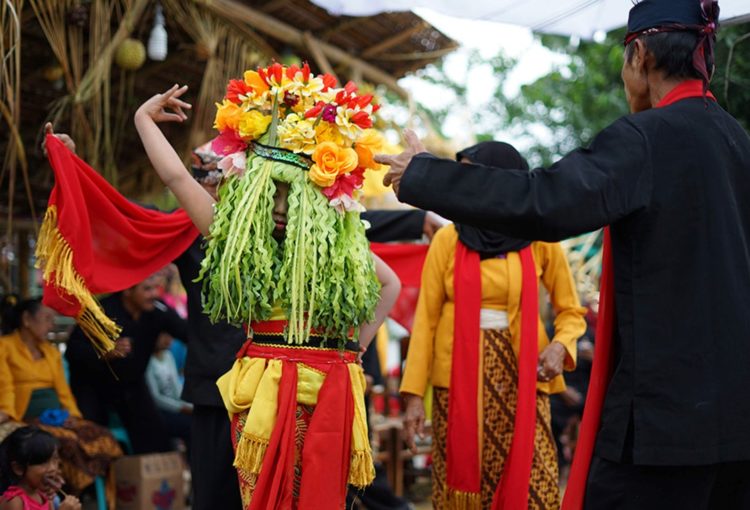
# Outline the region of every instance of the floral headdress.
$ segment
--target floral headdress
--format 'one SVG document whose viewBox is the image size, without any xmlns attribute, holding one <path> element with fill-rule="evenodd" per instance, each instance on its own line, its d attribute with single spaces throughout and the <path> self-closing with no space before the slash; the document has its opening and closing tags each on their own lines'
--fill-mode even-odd
<svg viewBox="0 0 750 510">
<path fill-rule="evenodd" d="M 205 309 L 214 320 L 223 318 L 237 324 L 268 319 L 278 305 L 290 322 L 285 336 L 290 343 L 303 343 L 312 328 L 340 339 L 371 318 L 380 291 L 359 213 L 363 208 L 359 202 L 365 169 L 377 167 L 372 155 L 382 147 L 382 136 L 371 128 L 375 110 L 372 95 L 359 95 L 352 81 L 340 89 L 331 75 L 314 75 L 308 67 L 274 65 L 245 73 L 242 80 L 230 80 L 223 101 L 218 104 L 214 127 L 220 132 L 211 147 L 224 158 L 218 163 L 225 173 L 202 271 Z M 272 238 L 274 181 L 290 183 L 286 236 L 281 246 Z"/>
</svg>

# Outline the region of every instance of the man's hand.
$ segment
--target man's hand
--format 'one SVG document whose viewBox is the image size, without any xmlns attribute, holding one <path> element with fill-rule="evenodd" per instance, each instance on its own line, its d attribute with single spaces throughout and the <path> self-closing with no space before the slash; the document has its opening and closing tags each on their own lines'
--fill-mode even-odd
<svg viewBox="0 0 750 510">
<path fill-rule="evenodd" d="M 130 337 L 122 337 L 117 339 L 115 343 L 115 347 L 110 351 L 104 354 L 104 357 L 109 360 L 126 357 L 132 350 L 132 343 Z"/>
<path fill-rule="evenodd" d="M 539 356 L 538 365 L 538 380 L 542 382 L 548 382 L 558 375 L 562 374 L 566 354 L 566 350 L 564 346 L 558 342 L 553 341 L 545 348 Z"/>
<path fill-rule="evenodd" d="M 52 135 L 59 139 L 64 145 L 67 149 L 74 153 L 76 150 L 76 146 L 74 142 L 70 136 L 64 133 L 55 134 L 54 131 L 53 124 L 49 122 L 45 124 L 45 135 Z M 46 158 L 47 155 L 46 140 L 46 136 L 42 143 L 42 151 Z"/>
<path fill-rule="evenodd" d="M 191 109 L 191 105 L 179 99 L 188 89 L 186 85 L 181 87 L 175 85 L 164 93 L 155 95 L 142 104 L 135 113 L 135 117 L 147 117 L 157 123 L 170 121 L 175 122 L 182 122 L 188 118 L 182 109 Z M 166 111 L 170 109 L 173 113 Z"/>
<path fill-rule="evenodd" d="M 424 437 L 425 410 L 423 397 L 411 394 L 403 394 L 403 398 L 405 402 L 405 411 L 403 433 L 405 442 L 413 454 L 417 454 L 417 448 L 415 440 L 415 434 L 419 435 L 420 439 Z"/>
<path fill-rule="evenodd" d="M 373 157 L 377 163 L 391 166 L 384 178 L 383 183 L 386 186 L 392 185 L 395 192 L 398 196 L 401 179 L 405 170 L 415 155 L 426 151 L 425 147 L 417 136 L 412 130 L 406 129 L 404 132 L 404 138 L 407 144 L 407 148 L 401 153 L 397 155 L 378 154 Z"/>
</svg>

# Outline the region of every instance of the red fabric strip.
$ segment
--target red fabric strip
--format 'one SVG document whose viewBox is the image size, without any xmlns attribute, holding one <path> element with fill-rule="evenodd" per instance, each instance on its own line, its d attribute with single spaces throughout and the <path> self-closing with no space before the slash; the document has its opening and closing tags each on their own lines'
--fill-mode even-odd
<svg viewBox="0 0 750 510">
<path fill-rule="evenodd" d="M 330 367 L 319 393 L 317 403 L 305 437 L 302 458 L 302 475 L 298 508 L 303 509 L 340 509 L 345 505 L 348 476 L 351 458 L 352 426 L 354 411 L 353 399 L 349 369 L 341 363 Z"/>
<path fill-rule="evenodd" d="M 144 208 L 125 198 L 100 175 L 63 145 L 55 136 L 47 135 L 46 140 L 49 160 L 56 180 L 48 204 L 57 208 L 57 229 L 73 251 L 73 264 L 77 272 L 84 280 L 87 288 L 94 294 L 115 292 L 133 286 L 173 261 L 189 247 L 199 234 L 186 213 L 181 209 L 170 214 Z M 80 308 L 79 303 L 71 303 L 71 297 L 53 286 L 45 285 L 44 303 L 66 315 L 76 316 Z"/>
<path fill-rule="evenodd" d="M 601 421 L 601 415 L 608 385 L 612 372 L 613 359 L 612 340 L 615 324 L 614 277 L 613 258 L 611 248 L 611 236 L 609 227 L 605 227 L 604 234 L 602 272 L 600 288 L 600 300 L 591 377 L 575 454 L 561 510 L 578 510 L 583 508 L 587 479 L 597 435 Z M 699 80 L 687 80 L 680 83 L 664 96 L 655 107 L 663 107 L 683 99 L 698 97 L 703 97 L 703 82 Z M 707 92 L 706 97 L 716 100 L 711 93 Z"/>
<path fill-rule="evenodd" d="M 600 297 L 594 348 L 594 356 L 587 396 L 576 449 L 561 510 L 571 510 L 583 508 L 587 479 L 596 439 L 601 420 L 601 414 L 611 374 L 613 357 L 612 344 L 612 335 L 614 328 L 614 303 L 613 264 L 609 226 L 604 231 L 602 274 L 600 284 Z"/>
<path fill-rule="evenodd" d="M 534 452 L 534 442 L 536 427 L 536 393 L 538 350 L 538 326 L 539 322 L 538 301 L 538 280 L 531 246 L 527 246 L 519 252 L 522 265 L 521 322 L 521 337 L 519 357 L 518 395 L 514 426 L 514 432 L 509 455 L 504 467 L 502 476 L 493 499 L 492 510 L 514 510 L 528 507 L 529 486 Z"/>
<path fill-rule="evenodd" d="M 260 473 L 253 494 L 252 500 L 248 510 L 288 510 L 292 506 L 294 471 L 297 393 L 297 368 L 294 363 L 283 361 L 282 372 L 279 388 L 277 419 L 265 455 Z"/>
<path fill-rule="evenodd" d="M 478 395 L 480 332 L 481 287 L 480 260 L 478 253 L 469 249 L 459 240 L 456 245 L 454 275 L 455 303 L 454 332 L 450 386 L 446 448 L 447 485 L 453 490 L 470 493 L 481 493 L 481 474 L 479 450 Z"/>
<path fill-rule="evenodd" d="M 282 335 L 288 326 L 288 320 L 268 320 L 266 321 L 254 321 L 250 323 L 250 328 L 253 333 L 264 334 L 275 334 Z M 312 335 L 321 335 L 324 333 L 316 328 L 311 328 L 310 333 Z M 350 329 L 349 334 L 349 339 L 353 338 L 354 329 Z"/>
<path fill-rule="evenodd" d="M 429 245 L 423 244 L 393 244 L 371 243 L 371 250 L 383 260 L 398 276 L 401 281 L 403 287 L 420 287 L 422 270 Z"/>
<path fill-rule="evenodd" d="M 240 349 L 237 354 L 238 359 L 246 356 L 252 358 L 257 358 L 276 359 L 293 362 L 300 362 L 313 366 L 320 365 L 343 364 L 357 362 L 357 353 L 349 351 L 345 351 L 322 349 L 308 349 L 303 346 L 277 347 L 278 346 L 262 346 L 252 343 L 252 340 L 247 340 Z"/>
</svg>

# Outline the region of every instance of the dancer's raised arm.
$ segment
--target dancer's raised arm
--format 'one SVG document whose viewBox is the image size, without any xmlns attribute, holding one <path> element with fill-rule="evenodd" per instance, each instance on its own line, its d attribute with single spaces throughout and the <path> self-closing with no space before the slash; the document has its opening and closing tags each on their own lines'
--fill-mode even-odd
<svg viewBox="0 0 750 510">
<path fill-rule="evenodd" d="M 182 122 L 188 118 L 183 109 L 190 109 L 191 105 L 179 99 L 187 91 L 187 87 L 175 85 L 164 93 L 155 95 L 138 108 L 135 114 L 135 125 L 151 163 L 164 183 L 174 194 L 193 222 L 203 235 L 207 235 L 213 219 L 213 199 L 204 188 L 193 179 L 176 152 L 157 125 L 160 122 Z"/>
</svg>

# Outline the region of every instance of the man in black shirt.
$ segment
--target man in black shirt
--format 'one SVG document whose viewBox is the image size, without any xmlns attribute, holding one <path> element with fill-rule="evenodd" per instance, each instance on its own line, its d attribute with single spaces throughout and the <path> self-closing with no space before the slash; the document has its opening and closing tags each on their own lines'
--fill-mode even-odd
<svg viewBox="0 0 750 510">
<path fill-rule="evenodd" d="M 106 314 L 122 327 L 121 337 L 117 340 L 115 350 L 104 360 L 100 359 L 80 328 L 76 327 L 70 337 L 65 355 L 69 363 L 71 388 L 84 417 L 105 426 L 109 425 L 109 414 L 112 409 L 118 414 L 126 430 L 135 454 L 169 450 L 169 441 L 160 416 L 145 383 L 145 371 L 156 344 L 158 335 L 164 330 L 176 338 L 187 338 L 187 323 L 172 310 L 156 299 L 158 291 L 156 277 L 150 277 L 137 285 L 103 299 L 101 303 Z"/>
<path fill-rule="evenodd" d="M 378 162 L 393 164 L 390 179 L 404 202 L 430 209 L 454 220 L 522 238 L 555 241 L 610 225 L 612 271 L 604 271 L 606 310 L 613 310 L 612 327 L 613 370 L 604 400 L 586 487 L 585 509 L 621 509 L 680 508 L 703 509 L 750 509 L 750 399 L 742 392 L 750 386 L 750 341 L 750 138 L 735 119 L 718 105 L 707 89 L 713 69 L 713 44 L 719 5 L 714 0 L 643 0 L 630 9 L 622 75 L 632 114 L 619 119 L 599 133 L 588 148 L 573 151 L 550 167 L 524 172 L 511 170 L 499 172 L 479 165 L 464 165 L 428 156 L 411 133 L 409 150 L 400 155 L 375 157 Z M 608 364 L 599 354 L 604 336 L 597 338 L 593 372 Z M 566 500 L 580 490 L 569 480 Z M 584 423 L 592 408 L 587 401 Z"/>
</svg>

